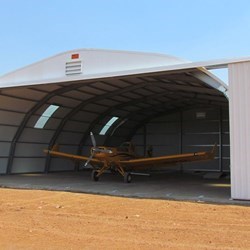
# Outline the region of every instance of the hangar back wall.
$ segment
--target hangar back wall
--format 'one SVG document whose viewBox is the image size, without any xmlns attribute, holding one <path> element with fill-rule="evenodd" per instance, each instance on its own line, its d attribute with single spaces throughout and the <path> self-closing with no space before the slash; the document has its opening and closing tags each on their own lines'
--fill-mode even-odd
<svg viewBox="0 0 250 250">
<path fill-rule="evenodd" d="M 137 132 L 133 138 L 133 142 L 137 145 L 136 149 L 141 155 L 146 154 L 149 145 L 153 146 L 153 156 L 160 156 L 166 154 L 173 154 L 189 152 L 209 151 L 216 142 L 218 146 L 215 160 L 211 161 L 194 163 L 186 163 L 181 166 L 183 170 L 218 171 L 230 172 L 230 154 L 229 131 L 229 116 L 227 108 L 201 107 L 198 107 L 176 112 L 172 114 L 166 114 L 151 120 L 140 129 Z"/>
</svg>

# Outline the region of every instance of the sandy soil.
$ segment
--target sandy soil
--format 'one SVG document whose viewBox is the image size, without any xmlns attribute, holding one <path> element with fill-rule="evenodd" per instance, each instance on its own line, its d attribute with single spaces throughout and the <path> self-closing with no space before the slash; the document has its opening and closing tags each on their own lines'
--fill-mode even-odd
<svg viewBox="0 0 250 250">
<path fill-rule="evenodd" d="M 0 249 L 250 249 L 250 207 L 225 205 L 211 205 L 195 203 L 160 200 L 133 199 L 61 192 L 22 190 L 0 189 Z"/>
</svg>

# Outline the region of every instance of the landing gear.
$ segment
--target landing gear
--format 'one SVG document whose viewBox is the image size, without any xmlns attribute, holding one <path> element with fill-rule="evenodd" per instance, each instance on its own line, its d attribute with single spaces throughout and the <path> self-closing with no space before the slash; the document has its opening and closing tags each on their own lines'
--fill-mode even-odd
<svg viewBox="0 0 250 250">
<path fill-rule="evenodd" d="M 96 182 L 99 180 L 99 176 L 96 175 L 98 175 L 98 171 L 94 170 L 93 170 L 91 174 L 91 179 Z"/>
<path fill-rule="evenodd" d="M 127 173 L 127 171 L 124 175 L 124 182 L 126 183 L 130 183 L 132 181 L 132 177 L 131 173 Z"/>
<path fill-rule="evenodd" d="M 91 177 L 92 181 L 96 181 L 95 182 L 99 181 L 100 175 L 103 174 L 105 169 L 100 169 L 102 170 L 93 170 L 91 174 Z M 117 171 L 123 176 L 124 183 L 130 183 L 132 180 L 132 174 L 128 172 L 126 172 L 122 169 L 123 170 L 119 169 L 121 171 Z"/>
</svg>

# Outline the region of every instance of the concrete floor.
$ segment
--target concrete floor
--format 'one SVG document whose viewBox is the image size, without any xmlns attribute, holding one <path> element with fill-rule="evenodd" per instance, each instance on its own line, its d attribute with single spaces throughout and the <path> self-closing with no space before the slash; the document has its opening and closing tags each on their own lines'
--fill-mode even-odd
<svg viewBox="0 0 250 250">
<path fill-rule="evenodd" d="M 26 189 L 37 189 L 46 190 L 67 191 L 85 193 L 99 194 L 119 196 L 145 198 L 177 200 L 185 200 L 199 202 L 246 205 L 250 205 L 250 201 L 235 201 L 230 198 L 230 180 L 226 178 L 214 179 L 204 179 L 202 173 L 188 173 L 172 172 L 161 174 L 154 174 L 150 176 L 133 176 L 133 179 L 131 183 L 123 183 L 123 179 L 120 175 L 104 174 L 98 182 L 93 182 L 90 176 L 92 172 L 88 171 L 75 173 L 71 172 L 63 173 L 37 174 L 7 175 L 0 176 L 0 187 Z"/>
</svg>

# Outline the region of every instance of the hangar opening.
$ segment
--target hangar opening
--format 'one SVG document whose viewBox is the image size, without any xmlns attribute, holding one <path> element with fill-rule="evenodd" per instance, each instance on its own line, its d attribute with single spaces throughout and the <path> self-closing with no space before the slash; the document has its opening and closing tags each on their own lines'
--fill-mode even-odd
<svg viewBox="0 0 250 250">
<path fill-rule="evenodd" d="M 89 155 L 92 144 L 89 134 L 93 132 L 99 145 L 117 146 L 126 141 L 132 141 L 136 146 L 136 151 L 143 156 L 147 155 L 148 147 L 150 147 L 154 156 L 209 150 L 216 142 L 217 150 L 215 160 L 206 162 L 178 164 L 177 169 L 197 171 L 230 172 L 229 115 L 229 105 L 227 95 L 227 86 L 220 80 L 203 67 L 191 63 L 175 57 L 165 55 L 131 52 L 86 49 L 66 52 L 31 65 L 8 74 L 0 78 L 1 89 L 0 124 L 1 129 L 0 140 L 1 153 L 0 160 L 0 174 L 37 173 L 46 173 L 60 171 L 79 171 L 84 163 L 79 163 L 43 154 L 44 148 L 51 148 L 56 144 L 60 145 L 60 150 L 78 155 Z"/>
</svg>

